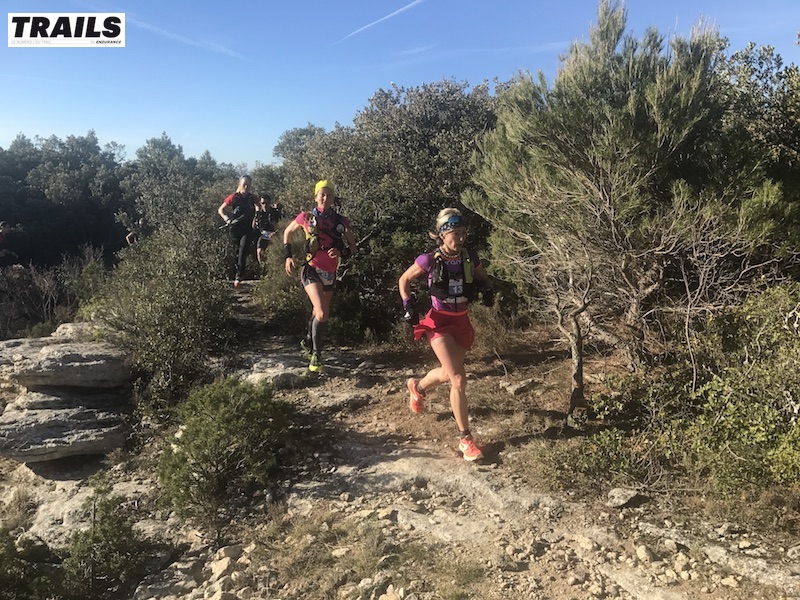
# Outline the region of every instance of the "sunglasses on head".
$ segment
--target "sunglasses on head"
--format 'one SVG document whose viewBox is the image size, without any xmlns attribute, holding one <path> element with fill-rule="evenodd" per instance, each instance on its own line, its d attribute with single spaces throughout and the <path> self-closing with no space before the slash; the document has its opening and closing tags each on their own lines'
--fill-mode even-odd
<svg viewBox="0 0 800 600">
<path fill-rule="evenodd" d="M 442 233 L 457 228 L 462 227 L 466 227 L 466 220 L 461 216 L 452 216 L 439 228 L 439 232 Z"/>
</svg>

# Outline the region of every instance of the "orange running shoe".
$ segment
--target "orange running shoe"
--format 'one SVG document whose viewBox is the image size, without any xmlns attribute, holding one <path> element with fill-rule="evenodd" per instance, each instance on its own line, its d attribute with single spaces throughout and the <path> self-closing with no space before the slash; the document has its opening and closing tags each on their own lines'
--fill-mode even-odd
<svg viewBox="0 0 800 600">
<path fill-rule="evenodd" d="M 483 454 L 476 444 L 471 436 L 464 438 L 460 438 L 459 443 L 459 449 L 462 453 L 465 460 L 470 461 L 474 461 L 483 458 Z"/>
<path fill-rule="evenodd" d="M 417 381 L 414 377 L 407 379 L 407 385 L 410 395 L 409 405 L 412 412 L 416 414 L 421 414 L 424 410 L 424 394 L 419 391 L 417 387 Z"/>
</svg>

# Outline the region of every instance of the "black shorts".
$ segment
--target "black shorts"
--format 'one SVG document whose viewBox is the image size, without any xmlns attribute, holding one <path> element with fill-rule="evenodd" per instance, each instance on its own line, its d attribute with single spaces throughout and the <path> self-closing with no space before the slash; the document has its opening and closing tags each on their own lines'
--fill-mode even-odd
<svg viewBox="0 0 800 600">
<path fill-rule="evenodd" d="M 336 272 L 332 273 L 318 269 L 307 264 L 305 264 L 301 271 L 301 282 L 304 287 L 312 283 L 316 283 L 322 285 L 323 291 L 329 292 L 335 290 L 336 276 Z"/>
</svg>

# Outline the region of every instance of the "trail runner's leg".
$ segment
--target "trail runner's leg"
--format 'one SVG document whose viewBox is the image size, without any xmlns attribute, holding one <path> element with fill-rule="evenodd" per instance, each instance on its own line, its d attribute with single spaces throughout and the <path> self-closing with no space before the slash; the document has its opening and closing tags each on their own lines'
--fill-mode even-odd
<svg viewBox="0 0 800 600">
<path fill-rule="evenodd" d="M 462 432 L 469 431 L 469 420 L 466 393 L 466 374 L 464 364 L 467 351 L 455 341 L 451 335 L 446 334 L 431 340 L 431 346 L 442 366 L 432 370 L 420 381 L 421 387 L 427 391 L 429 382 L 433 384 L 438 378 L 440 383 L 448 380 L 451 384 L 450 395 L 450 404 L 458 429 Z"/>
<path fill-rule="evenodd" d="M 323 337 L 325 325 L 329 317 L 329 311 L 334 291 L 324 291 L 321 283 L 310 282 L 304 288 L 308 296 L 312 303 L 312 322 L 310 327 L 312 336 L 312 347 L 314 352 L 321 353 Z"/>
</svg>

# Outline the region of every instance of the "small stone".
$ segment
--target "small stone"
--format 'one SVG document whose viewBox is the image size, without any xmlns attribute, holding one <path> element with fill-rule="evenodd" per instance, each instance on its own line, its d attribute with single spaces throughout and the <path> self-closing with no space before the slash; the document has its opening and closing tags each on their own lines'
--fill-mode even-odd
<svg viewBox="0 0 800 600">
<path fill-rule="evenodd" d="M 609 491 L 606 506 L 613 508 L 620 508 L 630 504 L 635 500 L 643 499 L 636 490 L 625 488 L 615 488 Z"/>
<path fill-rule="evenodd" d="M 531 379 L 527 379 L 519 382 L 503 382 L 499 385 L 513 396 L 521 395 L 530 391 L 537 385 L 537 382 Z"/>
<path fill-rule="evenodd" d="M 645 545 L 641 543 L 636 549 L 636 554 L 638 559 L 643 562 L 649 563 L 653 561 L 654 556 L 652 550 Z"/>
<path fill-rule="evenodd" d="M 575 586 L 579 585 L 583 583 L 583 579 L 578 576 L 574 575 L 572 575 L 568 577 L 566 581 L 567 585 L 571 586 Z"/>
<path fill-rule="evenodd" d="M 678 551 L 678 546 L 676 541 L 670 538 L 663 539 L 663 547 L 669 551 L 674 553 Z"/>
<path fill-rule="evenodd" d="M 387 508 L 379 511 L 377 514 L 378 519 L 382 520 L 386 520 L 392 522 L 397 522 L 398 514 L 396 509 Z"/>
<path fill-rule="evenodd" d="M 214 558 L 218 560 L 228 557 L 234 559 L 238 559 L 242 555 L 243 551 L 243 546 L 240 544 L 235 544 L 228 546 L 220 548 L 215 554 Z"/>
<path fill-rule="evenodd" d="M 216 581 L 229 573 L 234 569 L 233 561 L 229 556 L 222 559 L 212 562 L 210 566 L 211 572 L 212 574 L 211 581 Z"/>
<path fill-rule="evenodd" d="M 596 550 L 598 546 L 594 541 L 587 537 L 579 535 L 573 537 L 577 543 L 579 547 L 585 550 L 590 551 Z"/>
</svg>

